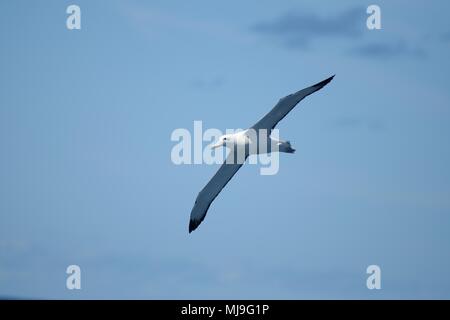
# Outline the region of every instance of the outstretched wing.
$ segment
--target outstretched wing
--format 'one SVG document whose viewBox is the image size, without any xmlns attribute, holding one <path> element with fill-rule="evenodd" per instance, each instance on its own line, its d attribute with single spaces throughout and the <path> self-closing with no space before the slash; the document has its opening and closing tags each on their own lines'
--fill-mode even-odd
<svg viewBox="0 0 450 320">
<path fill-rule="evenodd" d="M 216 173 L 203 189 L 200 192 L 197 197 L 193 208 L 190 215 L 189 232 L 190 233 L 197 228 L 204 219 L 211 204 L 217 196 L 226 185 L 236 173 L 240 168 L 243 164 L 236 161 L 228 161 L 230 157 L 234 157 L 234 153 L 230 152 L 230 153 L 226 161 L 224 162 Z"/>
<path fill-rule="evenodd" d="M 275 107 L 259 121 L 255 124 L 252 128 L 256 130 L 263 129 L 270 131 L 302 100 L 309 95 L 321 89 L 333 79 L 335 75 L 314 85 L 287 96 L 279 100 Z"/>
</svg>

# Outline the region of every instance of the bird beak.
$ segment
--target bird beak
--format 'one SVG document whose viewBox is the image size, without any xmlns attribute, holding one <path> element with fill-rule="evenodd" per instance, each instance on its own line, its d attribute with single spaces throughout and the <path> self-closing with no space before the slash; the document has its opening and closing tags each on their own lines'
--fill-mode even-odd
<svg viewBox="0 0 450 320">
<path fill-rule="evenodd" d="M 219 141 L 219 142 L 211 146 L 211 149 L 215 149 L 222 146 L 223 145 L 221 141 Z"/>
</svg>

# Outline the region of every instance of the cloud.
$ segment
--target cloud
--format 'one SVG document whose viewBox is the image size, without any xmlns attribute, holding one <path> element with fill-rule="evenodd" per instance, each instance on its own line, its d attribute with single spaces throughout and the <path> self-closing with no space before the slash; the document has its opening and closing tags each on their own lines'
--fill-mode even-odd
<svg viewBox="0 0 450 320">
<path fill-rule="evenodd" d="M 225 79 L 222 77 L 217 76 L 213 78 L 205 78 L 197 79 L 191 83 L 194 88 L 201 89 L 214 89 L 220 87 L 225 83 Z"/>
<path fill-rule="evenodd" d="M 369 32 L 383 32 L 381 31 L 371 31 L 367 30 L 366 25 L 367 13 L 363 7 L 354 7 L 331 16 L 326 17 L 313 13 L 287 13 L 272 21 L 260 22 L 251 27 L 251 30 L 268 38 L 275 40 L 286 48 L 295 50 L 308 48 L 311 43 L 323 40 L 329 41 L 333 39 L 339 39 L 342 46 L 346 45 L 342 40 L 347 40 L 347 45 L 353 48 L 346 51 L 365 58 L 374 59 L 399 58 L 405 57 L 416 58 L 425 58 L 427 55 L 425 50 L 421 47 L 413 46 L 401 36 L 393 35 L 387 39 L 385 34 L 381 34 L 383 40 L 376 42 L 368 38 Z M 450 33 L 446 33 L 442 35 L 442 41 L 450 41 Z"/>
<path fill-rule="evenodd" d="M 441 41 L 444 42 L 450 42 L 450 32 L 445 32 L 447 33 L 443 33 L 440 38 L 441 38 Z"/>
<path fill-rule="evenodd" d="M 323 17 L 313 13 L 308 14 L 304 13 L 288 13 L 271 22 L 261 22 L 254 25 L 251 29 L 260 34 L 276 38 L 289 48 L 293 48 L 304 47 L 313 41 L 322 38 L 348 38 L 353 39 L 361 36 L 365 27 L 366 13 L 364 9 L 358 7 L 347 10 L 335 16 L 327 17 Z"/>
<path fill-rule="evenodd" d="M 403 41 L 397 41 L 393 42 L 381 42 L 364 44 L 356 47 L 351 50 L 352 53 L 363 57 L 382 59 L 396 58 L 400 57 L 423 58 L 427 56 L 426 52 L 421 48 L 417 47 L 413 47 L 407 44 Z"/>
<path fill-rule="evenodd" d="M 181 32 L 192 33 L 196 35 L 201 35 L 205 37 L 210 37 L 215 39 L 220 38 L 237 42 L 248 43 L 248 37 L 243 33 L 231 27 L 227 24 L 220 23 L 219 21 L 211 19 L 202 19 L 190 17 L 189 15 L 181 14 L 168 10 L 164 10 L 148 3 L 143 2 L 121 1 L 119 4 L 118 10 L 141 32 L 150 36 L 157 34 L 165 36 L 172 32 Z"/>
<path fill-rule="evenodd" d="M 363 129 L 365 128 L 371 131 L 383 131 L 386 127 L 385 123 L 381 119 L 373 118 L 351 117 L 342 117 L 337 119 L 333 122 L 333 126 L 342 129 Z"/>
</svg>

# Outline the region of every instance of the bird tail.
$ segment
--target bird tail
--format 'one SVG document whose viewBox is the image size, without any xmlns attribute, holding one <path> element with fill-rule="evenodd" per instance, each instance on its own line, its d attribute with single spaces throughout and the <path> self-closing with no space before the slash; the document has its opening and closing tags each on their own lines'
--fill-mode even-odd
<svg viewBox="0 0 450 320">
<path fill-rule="evenodd" d="M 285 152 L 287 153 L 291 153 L 291 154 L 295 153 L 296 150 L 289 146 L 290 147 L 287 147 Z"/>
<path fill-rule="evenodd" d="M 279 151 L 281 152 L 290 153 L 292 154 L 295 153 L 296 150 L 292 148 L 290 141 L 287 141 L 283 143 L 280 145 Z"/>
</svg>

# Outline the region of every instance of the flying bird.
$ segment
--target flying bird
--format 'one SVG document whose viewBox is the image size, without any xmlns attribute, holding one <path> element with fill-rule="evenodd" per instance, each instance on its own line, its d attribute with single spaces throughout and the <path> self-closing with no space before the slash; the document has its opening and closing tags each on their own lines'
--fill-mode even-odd
<svg viewBox="0 0 450 320">
<path fill-rule="evenodd" d="M 195 201 L 194 207 L 191 212 L 189 226 L 189 233 L 196 229 L 204 219 L 211 204 L 221 191 L 236 173 L 244 163 L 246 158 L 252 154 L 268 153 L 274 151 L 289 153 L 295 152 L 289 141 L 283 141 L 275 139 L 270 136 L 271 132 L 280 121 L 302 100 L 309 95 L 321 89 L 333 79 L 334 75 L 323 81 L 280 99 L 273 109 L 249 129 L 237 133 L 220 136 L 216 143 L 212 145 L 212 148 L 226 147 L 231 150 L 225 161 L 216 173 L 206 185 L 199 193 Z M 267 146 L 266 148 L 261 148 L 260 145 Z"/>
</svg>

